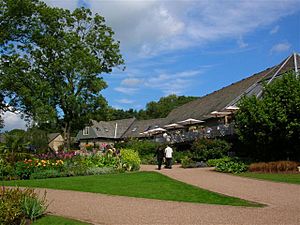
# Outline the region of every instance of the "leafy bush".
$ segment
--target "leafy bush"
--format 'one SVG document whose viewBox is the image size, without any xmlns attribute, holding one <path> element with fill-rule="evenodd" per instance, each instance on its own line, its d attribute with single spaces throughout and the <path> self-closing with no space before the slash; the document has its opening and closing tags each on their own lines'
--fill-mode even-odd
<svg viewBox="0 0 300 225">
<path fill-rule="evenodd" d="M 182 158 L 181 161 L 181 166 L 184 168 L 195 168 L 196 166 L 196 162 L 195 162 L 190 158 L 187 156 L 186 156 Z"/>
<path fill-rule="evenodd" d="M 222 157 L 224 158 L 214 159 L 210 159 L 207 161 L 207 165 L 213 167 L 214 167 L 219 163 L 225 163 L 233 160 L 231 159 L 233 158 L 227 157 Z"/>
<path fill-rule="evenodd" d="M 300 163 L 299 163 L 292 161 L 278 161 L 276 162 L 270 162 L 266 163 L 262 162 L 258 163 L 254 163 L 250 164 L 249 169 L 250 172 L 260 172 L 269 173 L 288 172 L 294 172 L 298 171 L 297 165 L 298 167 Z"/>
<path fill-rule="evenodd" d="M 121 149 L 121 160 L 123 168 L 128 171 L 132 171 L 139 170 L 141 161 L 137 152 L 132 149 Z"/>
<path fill-rule="evenodd" d="M 141 162 L 142 164 L 155 165 L 157 163 L 156 156 L 155 158 L 153 154 L 149 154 L 151 155 L 145 155 L 141 156 Z"/>
<path fill-rule="evenodd" d="M 58 170 L 50 169 L 48 170 L 41 170 L 34 172 L 30 175 L 30 179 L 40 179 L 51 178 L 60 177 L 61 175 L 61 174 Z"/>
<path fill-rule="evenodd" d="M 230 144 L 223 140 L 217 139 L 197 139 L 193 144 L 191 150 L 193 155 L 192 158 L 196 161 L 206 161 L 209 159 L 214 159 L 221 158 L 226 156 L 228 151 L 230 150 L 231 146 Z"/>
<path fill-rule="evenodd" d="M 25 224 L 27 218 L 28 219 L 33 220 L 44 214 L 47 207 L 46 205 L 45 196 L 40 200 L 36 194 L 33 189 L 26 189 L 22 190 L 17 188 L 18 189 L 8 189 L 3 187 L 0 191 L 0 224 L 5 225 L 14 225 Z"/>
<path fill-rule="evenodd" d="M 228 173 L 239 173 L 247 171 L 248 167 L 247 165 L 241 162 L 238 162 L 230 161 L 228 162 L 221 162 L 217 163 L 215 168 L 216 170 L 216 171 Z"/>
<path fill-rule="evenodd" d="M 134 150 L 139 153 L 140 157 L 143 158 L 143 156 L 150 155 L 154 155 L 157 149 L 160 144 L 152 141 L 146 140 L 138 140 L 134 139 L 127 142 L 119 143 L 114 146 L 117 148 L 130 149 Z"/>
<path fill-rule="evenodd" d="M 192 153 L 188 151 L 174 151 L 173 154 L 173 158 L 174 162 L 176 162 L 181 163 L 183 158 L 187 157 L 191 158 L 192 157 Z"/>
<path fill-rule="evenodd" d="M 48 206 L 46 202 L 46 191 L 42 199 L 39 199 L 35 194 L 33 195 L 25 195 L 23 199 L 22 198 L 21 206 L 22 210 L 26 217 L 27 218 L 31 220 L 35 220 L 37 218 L 42 216 L 45 212 Z"/>
</svg>

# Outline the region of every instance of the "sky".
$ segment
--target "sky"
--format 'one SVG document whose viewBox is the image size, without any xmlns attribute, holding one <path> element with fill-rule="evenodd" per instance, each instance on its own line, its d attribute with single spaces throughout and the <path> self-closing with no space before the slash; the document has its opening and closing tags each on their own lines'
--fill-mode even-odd
<svg viewBox="0 0 300 225">
<path fill-rule="evenodd" d="M 72 10 L 78 7 L 89 7 L 93 13 L 97 13 L 105 17 L 106 23 L 115 31 L 115 39 L 120 41 L 121 53 L 125 61 L 126 71 L 115 68 L 112 74 L 104 74 L 103 77 L 109 86 L 102 93 L 110 105 L 116 108 L 125 109 L 133 108 L 138 110 L 144 108 L 149 101 L 157 101 L 162 97 L 171 94 L 190 96 L 203 96 L 277 64 L 294 52 L 300 52 L 300 0 L 294 0 L 201 0 L 63 0 L 44 0 L 47 4 Z M 18 115 L 8 113 L 4 115 L 6 131 L 15 128 L 24 128 L 25 123 L 20 120 Z"/>
</svg>

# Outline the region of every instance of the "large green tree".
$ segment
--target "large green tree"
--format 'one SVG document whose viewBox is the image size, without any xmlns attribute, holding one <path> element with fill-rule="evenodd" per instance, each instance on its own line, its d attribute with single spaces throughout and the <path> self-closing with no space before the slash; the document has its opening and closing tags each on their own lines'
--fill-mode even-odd
<svg viewBox="0 0 300 225">
<path fill-rule="evenodd" d="M 0 0 L 1 11 L 0 18 L 7 17 L 1 25 L 1 29 L 9 26 L 13 28 L 1 33 L 0 42 L 1 53 L 0 70 L 1 90 L 5 94 L 7 103 L 12 109 L 21 111 L 28 115 L 34 120 L 40 122 L 47 122 L 55 120 L 62 121 L 64 136 L 69 147 L 70 131 L 72 126 L 77 127 L 83 126 L 89 120 L 91 112 L 97 111 L 107 104 L 100 91 L 105 88 L 106 84 L 101 75 L 110 73 L 114 67 L 124 64 L 119 48 L 119 43 L 113 37 L 114 33 L 110 27 L 106 26 L 104 18 L 97 14 L 93 15 L 89 9 L 82 8 L 72 11 L 50 7 L 37 0 L 14 1 L 8 0 Z M 24 9 L 20 9 L 16 2 L 20 3 Z"/>
<path fill-rule="evenodd" d="M 242 100 L 239 105 L 240 109 L 236 115 L 236 119 L 237 131 L 240 139 L 244 145 L 244 149 L 241 153 L 254 159 L 268 161 L 272 160 L 289 159 L 300 160 L 300 78 L 294 73 L 289 73 L 275 79 L 271 84 L 264 86 L 262 98 L 251 97 L 247 97 Z"/>
<path fill-rule="evenodd" d="M 145 119 L 162 118 L 167 116 L 173 109 L 193 100 L 197 99 L 197 97 L 187 96 L 178 96 L 174 94 L 168 96 L 160 98 L 158 102 L 152 101 L 148 103 L 147 102 L 146 109 L 144 110 L 140 110 L 137 116 L 141 119 Z"/>
</svg>

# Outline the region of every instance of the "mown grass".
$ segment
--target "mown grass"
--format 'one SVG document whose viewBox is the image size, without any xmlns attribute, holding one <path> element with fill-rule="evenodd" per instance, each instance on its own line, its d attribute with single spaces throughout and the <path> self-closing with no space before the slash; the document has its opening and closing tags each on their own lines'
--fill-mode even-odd
<svg viewBox="0 0 300 225">
<path fill-rule="evenodd" d="M 282 182 L 296 184 L 300 184 L 300 173 L 293 174 L 275 173 L 261 173 L 247 172 L 245 173 L 241 173 L 237 175 L 241 176 L 251 178 L 261 179 L 266 180 L 278 182 Z"/>
<path fill-rule="evenodd" d="M 263 205 L 237 198 L 223 195 L 203 189 L 175 180 L 161 174 L 154 172 L 137 172 L 133 173 L 112 174 L 93 176 L 81 176 L 75 177 L 32 180 L 5 181 L 3 185 L 10 186 L 34 187 L 77 191 L 99 193 L 113 195 L 117 195 L 144 198 L 166 200 L 188 202 L 225 205 L 258 207 Z"/>
<path fill-rule="evenodd" d="M 66 225 L 89 225 L 89 223 L 86 223 L 75 220 L 62 217 L 49 215 L 47 215 L 43 217 L 32 223 L 32 225 Z"/>
</svg>

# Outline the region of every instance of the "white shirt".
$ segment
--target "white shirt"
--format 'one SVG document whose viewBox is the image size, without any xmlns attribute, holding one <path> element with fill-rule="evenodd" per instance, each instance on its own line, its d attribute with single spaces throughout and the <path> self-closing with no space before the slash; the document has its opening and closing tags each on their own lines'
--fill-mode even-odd
<svg viewBox="0 0 300 225">
<path fill-rule="evenodd" d="M 168 158 L 172 158 L 172 155 L 173 151 L 171 147 L 167 146 L 165 149 L 165 157 Z"/>
</svg>

